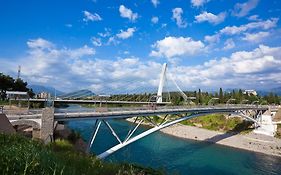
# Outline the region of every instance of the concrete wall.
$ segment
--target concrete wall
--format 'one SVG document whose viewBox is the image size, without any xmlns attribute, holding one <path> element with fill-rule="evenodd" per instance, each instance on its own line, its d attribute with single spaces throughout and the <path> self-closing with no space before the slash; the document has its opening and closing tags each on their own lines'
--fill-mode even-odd
<svg viewBox="0 0 281 175">
<path fill-rule="evenodd" d="M 6 115 L 4 114 L 0 114 L 0 133 L 10 134 L 15 133 L 16 133 L 16 132 L 12 125 L 9 121 Z"/>
</svg>

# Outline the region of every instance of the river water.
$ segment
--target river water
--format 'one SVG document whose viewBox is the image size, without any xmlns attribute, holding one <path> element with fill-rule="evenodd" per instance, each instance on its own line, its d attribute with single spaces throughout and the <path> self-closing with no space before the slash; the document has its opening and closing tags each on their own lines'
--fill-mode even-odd
<svg viewBox="0 0 281 175">
<path fill-rule="evenodd" d="M 214 174 L 218 175 L 225 174 L 250 175 L 267 174 L 281 175 L 281 158 L 242 150 L 214 144 L 210 144 L 197 141 L 177 138 L 160 132 L 156 132 L 123 148 L 110 156 L 105 160 L 115 162 L 121 162 L 136 163 L 141 165 L 159 169 L 164 169 L 167 174 L 178 174 L 182 175 L 201 174 Z M 103 124 L 102 124 L 95 141 L 91 150 L 93 153 L 98 154 L 113 146 L 118 142 L 111 134 L 108 128 Z M 67 123 L 69 127 L 81 133 L 82 137 L 88 141 L 95 121 L 91 121 L 75 121 Z M 127 132 L 132 126 L 132 124 L 123 120 L 111 120 L 110 123 L 115 130 L 118 131 L 117 134 L 125 138 Z M 147 129 L 145 126 L 141 126 L 139 131 Z"/>
</svg>

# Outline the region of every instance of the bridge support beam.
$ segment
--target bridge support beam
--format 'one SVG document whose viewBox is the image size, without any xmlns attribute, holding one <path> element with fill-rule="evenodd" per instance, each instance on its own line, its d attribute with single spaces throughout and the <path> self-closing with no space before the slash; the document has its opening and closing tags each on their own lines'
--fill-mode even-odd
<svg viewBox="0 0 281 175">
<path fill-rule="evenodd" d="M 42 116 L 41 133 L 41 138 L 45 143 L 49 143 L 49 142 L 53 141 L 54 124 L 54 108 L 50 107 L 46 107 L 48 108 L 44 108 L 42 112 Z"/>
</svg>

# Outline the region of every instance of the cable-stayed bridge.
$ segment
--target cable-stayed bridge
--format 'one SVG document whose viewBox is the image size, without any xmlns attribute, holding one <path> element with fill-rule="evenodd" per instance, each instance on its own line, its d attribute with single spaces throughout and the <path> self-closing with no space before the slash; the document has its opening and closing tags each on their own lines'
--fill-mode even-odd
<svg viewBox="0 0 281 175">
<path fill-rule="evenodd" d="M 82 111 L 76 110 L 71 111 L 62 109 L 55 109 L 52 105 L 43 109 L 37 110 L 30 110 L 23 113 L 11 113 L 8 111 L 4 111 L 12 123 L 18 124 L 19 121 L 26 124 L 40 129 L 40 138 L 45 141 L 52 141 L 55 127 L 58 122 L 84 120 L 94 120 L 95 124 L 93 125 L 91 137 L 89 141 L 87 151 L 89 151 L 94 144 L 95 139 L 100 130 L 100 127 L 107 127 L 117 141 L 117 144 L 111 148 L 98 155 L 99 158 L 104 158 L 124 147 L 134 142 L 163 128 L 168 127 L 192 118 L 214 113 L 220 113 L 239 116 L 248 121 L 251 121 L 257 128 L 262 124 L 260 118 L 265 113 L 271 114 L 271 106 L 263 106 L 242 104 L 238 105 L 228 104 L 223 105 L 191 106 L 186 105 L 180 106 L 171 106 L 169 101 L 163 101 L 168 98 L 164 98 L 163 93 L 166 77 L 167 65 L 164 64 L 161 72 L 158 90 L 157 93 L 146 101 L 127 101 L 117 100 L 113 101 L 101 99 L 72 99 L 70 98 L 77 97 L 81 98 L 85 95 L 95 95 L 88 91 L 78 91 L 78 93 L 74 93 L 63 96 L 68 99 L 29 99 L 33 102 L 38 102 L 51 101 L 52 104 L 57 103 L 96 104 L 94 103 L 139 104 L 143 106 L 139 107 L 120 107 L 116 108 L 98 107 Z M 110 120 L 117 119 L 129 119 L 133 120 L 134 125 L 128 132 L 126 138 L 122 139 L 121 138 L 110 124 Z M 145 122 L 145 121 L 151 124 L 151 128 L 139 134 L 136 134 L 139 126 Z M 180 88 L 177 83 L 173 80 L 178 92 L 186 102 L 190 99 Z M 153 116 L 157 116 L 161 119 L 160 123 L 153 120 Z"/>
</svg>

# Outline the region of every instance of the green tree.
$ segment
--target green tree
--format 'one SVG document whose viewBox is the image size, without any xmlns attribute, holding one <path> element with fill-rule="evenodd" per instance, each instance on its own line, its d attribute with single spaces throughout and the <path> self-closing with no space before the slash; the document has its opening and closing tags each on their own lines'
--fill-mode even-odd
<svg viewBox="0 0 281 175">
<path fill-rule="evenodd" d="M 222 103 L 220 104 L 224 103 L 224 100 L 223 91 L 221 87 L 219 90 L 219 103 Z"/>
<path fill-rule="evenodd" d="M 202 104 L 202 96 L 201 89 L 199 89 L 198 94 L 198 103 L 201 104 Z"/>
<path fill-rule="evenodd" d="M 6 98 L 6 91 L 10 90 L 15 91 L 21 91 L 28 92 L 29 96 L 32 97 L 34 96 L 32 89 L 27 88 L 27 82 L 25 82 L 21 79 L 17 79 L 15 80 L 11 77 L 9 75 L 5 75 L 2 73 L 0 73 L 0 92 L 1 100 L 5 100 Z"/>
</svg>

